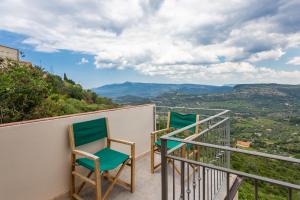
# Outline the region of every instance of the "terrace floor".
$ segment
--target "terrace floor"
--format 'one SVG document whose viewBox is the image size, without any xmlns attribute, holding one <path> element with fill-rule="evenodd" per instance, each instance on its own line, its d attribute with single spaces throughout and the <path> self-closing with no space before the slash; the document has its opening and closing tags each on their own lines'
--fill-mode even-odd
<svg viewBox="0 0 300 200">
<path fill-rule="evenodd" d="M 113 190 L 109 196 L 109 199 L 116 200 L 151 200 L 161 199 L 161 176 L 160 169 L 157 169 L 155 173 L 153 174 L 150 173 L 150 154 L 137 160 L 136 165 L 136 192 L 132 193 L 121 186 L 117 185 L 114 186 Z M 95 200 L 95 191 L 93 187 L 88 184 L 86 185 L 79 195 L 86 200 Z M 179 200 L 180 182 L 180 176 L 175 173 L 175 189 L 177 197 L 175 198 Z M 173 197 L 172 194 L 172 181 L 173 181 L 172 177 L 173 170 L 169 164 L 169 194 L 169 198 Z M 121 179 L 128 181 L 130 176 L 130 171 L 129 167 L 126 167 L 123 172 Z M 224 199 L 225 187 L 222 187 L 215 199 Z M 106 188 L 109 186 L 110 182 L 103 180 L 102 182 L 103 186 L 102 191 L 106 191 Z M 70 197 L 65 196 L 55 199 L 58 200 L 71 200 Z M 190 186 L 192 191 L 192 176 L 190 176 Z M 198 199 L 198 191 L 196 191 L 196 199 Z M 158 155 L 156 158 L 157 162 L 160 160 Z M 200 193 L 202 193 L 202 189 L 200 189 Z M 176 164 L 179 166 L 179 163 Z"/>
</svg>

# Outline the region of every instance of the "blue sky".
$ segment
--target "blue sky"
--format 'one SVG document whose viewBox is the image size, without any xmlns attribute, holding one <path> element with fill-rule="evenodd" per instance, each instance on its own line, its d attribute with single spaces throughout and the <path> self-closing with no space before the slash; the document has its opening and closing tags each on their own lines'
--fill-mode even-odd
<svg viewBox="0 0 300 200">
<path fill-rule="evenodd" d="M 57 52 L 46 52 L 36 51 L 33 46 L 22 43 L 27 38 L 24 35 L 16 33 L 0 30 L 0 44 L 8 46 L 19 49 L 20 51 L 24 52 L 25 57 L 21 58 L 23 60 L 29 61 L 36 65 L 42 66 L 45 70 L 59 75 L 63 77 L 63 74 L 66 73 L 68 77 L 83 85 L 86 88 L 92 88 L 107 84 L 115 83 L 119 83 L 127 81 L 138 82 L 168 82 L 172 81 L 167 78 L 159 76 L 149 76 L 141 74 L 131 69 L 117 70 L 119 69 L 96 69 L 94 62 L 94 55 L 75 51 L 65 50 L 60 50 Z M 80 63 L 82 58 L 84 58 L 89 61 L 86 63 Z"/>
<path fill-rule="evenodd" d="M 0 44 L 17 48 L 26 54 L 23 59 L 44 67 L 47 71 L 61 75 L 65 72 L 72 79 L 80 83 L 86 88 L 90 88 L 111 83 L 118 83 L 126 81 L 143 82 L 178 83 L 194 83 L 220 85 L 225 84 L 254 83 L 277 83 L 300 84 L 300 0 L 286 0 L 229 0 L 225 1 L 215 0 L 130 0 L 126 1 L 116 0 L 92 0 L 88 2 L 81 0 L 54 0 L 50 2 L 35 0 L 22 1 L 16 0 L 2 0 L 0 7 Z"/>
</svg>

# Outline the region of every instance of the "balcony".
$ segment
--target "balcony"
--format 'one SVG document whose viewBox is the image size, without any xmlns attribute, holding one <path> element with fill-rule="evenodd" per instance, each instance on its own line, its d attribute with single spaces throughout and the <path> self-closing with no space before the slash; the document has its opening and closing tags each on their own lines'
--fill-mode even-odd
<svg viewBox="0 0 300 200">
<path fill-rule="evenodd" d="M 25 200 L 55 199 L 64 200 L 70 199 L 69 195 L 70 177 L 70 150 L 67 133 L 67 126 L 72 123 L 103 117 L 108 117 L 112 137 L 136 142 L 136 190 L 134 194 L 118 185 L 114 187 L 109 199 L 197 199 L 205 200 L 216 199 L 238 199 L 238 188 L 244 178 L 248 178 L 254 181 L 253 188 L 258 199 L 259 183 L 264 182 L 277 185 L 287 189 L 287 199 L 297 199 L 295 192 L 300 189 L 299 185 L 235 170 L 230 168 L 231 154 L 238 153 L 273 160 L 279 160 L 300 165 L 300 161 L 296 159 L 243 150 L 230 147 L 230 112 L 226 110 L 193 108 L 169 107 L 157 107 L 153 105 L 141 105 L 101 111 L 29 121 L 0 125 L 0 157 L 1 161 L 0 168 L 1 173 L 0 186 L 0 199 Z M 156 155 L 155 159 L 162 162 L 161 168 L 153 174 L 150 173 L 150 133 L 156 129 L 160 129 L 166 127 L 167 113 L 171 110 L 183 113 L 200 113 L 200 121 L 189 126 L 174 131 L 162 137 L 162 146 L 161 155 Z M 195 126 L 199 126 L 201 131 L 191 137 L 182 139 L 174 137 Z M 95 194 L 92 186 L 86 186 L 80 195 L 85 199 L 95 199 Z M 181 145 L 167 151 L 165 144 L 168 140 L 180 141 Z M 94 144 L 88 147 L 83 146 L 83 150 L 92 152 L 99 148 L 99 144 Z M 187 151 L 187 156 L 182 156 L 181 147 L 187 144 L 192 147 Z M 127 149 L 117 145 L 113 147 L 123 152 L 128 153 Z M 122 178 L 129 178 L 130 173 L 125 171 Z M 104 180 L 103 189 L 108 188 L 108 182 Z M 179 171 L 179 173 L 172 167 L 173 163 Z"/>
</svg>

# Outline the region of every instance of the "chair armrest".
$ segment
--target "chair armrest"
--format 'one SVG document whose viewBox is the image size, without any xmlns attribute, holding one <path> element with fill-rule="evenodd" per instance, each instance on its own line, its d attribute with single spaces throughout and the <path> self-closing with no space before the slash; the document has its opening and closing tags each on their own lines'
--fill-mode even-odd
<svg viewBox="0 0 300 200">
<path fill-rule="evenodd" d="M 162 132 L 170 130 L 167 128 L 159 130 L 158 130 L 151 133 L 151 135 L 157 135 L 157 134 Z"/>
<path fill-rule="evenodd" d="M 95 161 L 100 159 L 99 158 L 99 157 L 96 156 L 90 153 L 84 151 L 78 150 L 73 150 L 72 152 L 73 154 L 82 156 Z"/>
<path fill-rule="evenodd" d="M 136 143 L 134 142 L 133 142 L 122 140 L 109 138 L 108 140 L 111 142 L 114 142 L 123 144 L 132 146 Z"/>
<path fill-rule="evenodd" d="M 135 158 L 135 142 L 133 142 L 122 140 L 109 138 L 108 141 L 109 142 L 114 142 L 122 144 L 129 145 L 131 150 L 131 154 L 130 152 L 131 155 L 130 158 L 134 160 Z"/>
</svg>

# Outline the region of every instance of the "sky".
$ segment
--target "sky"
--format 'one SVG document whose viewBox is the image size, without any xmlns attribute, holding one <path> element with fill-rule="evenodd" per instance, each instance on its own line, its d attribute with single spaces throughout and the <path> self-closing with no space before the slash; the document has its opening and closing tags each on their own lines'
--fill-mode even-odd
<svg viewBox="0 0 300 200">
<path fill-rule="evenodd" d="M 215 85 L 249 83 L 269 83 L 300 84 L 300 0 L 146 0 L 54 0 L 50 1 L 30 0 L 0 0 L 0 44 L 17 48 L 25 54 L 24 60 L 30 61 L 34 64 L 40 65 L 48 71 L 60 75 L 66 73 L 68 77 L 81 84 L 86 88 L 92 88 L 111 83 L 120 83 L 125 81 L 140 82 L 181 83 L 194 83 Z"/>
</svg>

